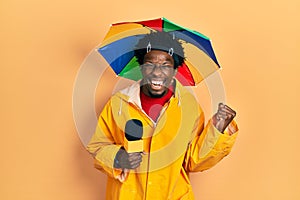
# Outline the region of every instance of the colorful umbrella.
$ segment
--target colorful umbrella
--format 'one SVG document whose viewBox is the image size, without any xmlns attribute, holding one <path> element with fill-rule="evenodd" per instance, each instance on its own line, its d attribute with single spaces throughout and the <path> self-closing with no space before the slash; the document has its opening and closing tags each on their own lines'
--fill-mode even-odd
<svg viewBox="0 0 300 200">
<path fill-rule="evenodd" d="M 134 48 L 139 40 L 152 31 L 162 31 L 169 32 L 181 42 L 184 49 L 185 58 L 183 64 L 178 69 L 176 77 L 183 85 L 189 86 L 193 86 L 201 82 L 205 78 L 220 68 L 214 52 L 209 38 L 198 32 L 180 26 L 164 18 L 154 19 L 145 21 L 129 22 L 125 22 L 112 24 L 100 47 L 99 47 L 98 51 L 106 60 L 117 75 L 134 80 L 138 80 L 142 78 L 141 72 L 136 58 L 134 55 Z"/>
</svg>

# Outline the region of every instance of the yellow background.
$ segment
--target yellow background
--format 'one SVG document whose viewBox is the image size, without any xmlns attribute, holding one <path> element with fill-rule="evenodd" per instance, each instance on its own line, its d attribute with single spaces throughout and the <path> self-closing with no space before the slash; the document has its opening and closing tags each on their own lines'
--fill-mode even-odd
<svg viewBox="0 0 300 200">
<path fill-rule="evenodd" d="M 176 0 L 168 1 L 157 0 L 149 1 L 129 0 L 125 1 L 67 0 L 59 1 L 51 0 L 0 0 L 0 6 L 0 68 L 0 95 L 1 131 L 0 160 L 0 199 L 45 200 L 97 200 L 104 198 L 105 188 L 105 175 L 93 168 L 93 161 L 84 148 L 79 138 L 73 121 L 72 104 L 72 92 L 77 73 L 85 57 L 101 42 L 111 23 L 116 22 L 154 18 L 163 16 L 179 24 L 201 32 L 211 38 L 219 61 L 223 68 L 221 73 L 226 90 L 227 103 L 238 112 L 237 120 L 240 128 L 240 135 L 230 155 L 209 171 L 192 175 L 192 183 L 198 200 L 283 200 L 300 200 L 299 186 L 300 182 L 299 130 L 300 98 L 299 66 L 300 44 L 300 0 L 272 0 L 263 1 L 259 0 L 245 1 L 236 0 L 220 1 L 180 1 Z"/>
</svg>

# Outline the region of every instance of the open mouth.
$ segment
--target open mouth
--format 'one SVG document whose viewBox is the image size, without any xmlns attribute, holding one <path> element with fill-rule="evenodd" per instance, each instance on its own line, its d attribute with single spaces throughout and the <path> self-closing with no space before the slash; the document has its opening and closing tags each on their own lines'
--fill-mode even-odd
<svg viewBox="0 0 300 200">
<path fill-rule="evenodd" d="M 153 80 L 149 83 L 151 83 L 151 87 L 154 89 L 161 89 L 163 86 L 163 81 L 156 81 Z"/>
</svg>

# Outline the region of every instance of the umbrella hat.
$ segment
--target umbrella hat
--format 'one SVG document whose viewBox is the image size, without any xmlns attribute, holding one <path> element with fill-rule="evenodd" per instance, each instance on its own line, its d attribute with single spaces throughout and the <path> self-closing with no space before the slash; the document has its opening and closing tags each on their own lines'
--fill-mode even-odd
<svg viewBox="0 0 300 200">
<path fill-rule="evenodd" d="M 178 71 L 176 78 L 184 85 L 189 86 L 193 86 L 199 83 L 208 76 L 220 68 L 220 66 L 217 60 L 209 38 L 199 32 L 185 28 L 170 21 L 165 18 L 159 18 L 150 20 L 131 22 L 125 22 L 112 24 L 102 43 L 98 49 L 98 51 L 105 59 L 116 74 L 123 77 L 133 80 L 138 80 L 142 78 L 142 76 L 139 65 L 140 66 L 134 53 L 136 46 L 141 39 L 152 32 L 161 31 L 170 33 L 180 42 L 184 50 L 184 55 L 179 55 L 184 57 L 184 61 L 180 67 L 178 67 Z"/>
</svg>

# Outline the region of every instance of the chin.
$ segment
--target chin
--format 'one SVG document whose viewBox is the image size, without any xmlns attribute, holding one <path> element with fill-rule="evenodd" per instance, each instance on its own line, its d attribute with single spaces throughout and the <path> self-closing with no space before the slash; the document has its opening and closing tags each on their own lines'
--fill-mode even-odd
<svg viewBox="0 0 300 200">
<path fill-rule="evenodd" d="M 166 93 L 166 91 L 149 91 L 149 95 L 150 93 L 151 97 L 158 98 L 164 96 Z"/>
</svg>

